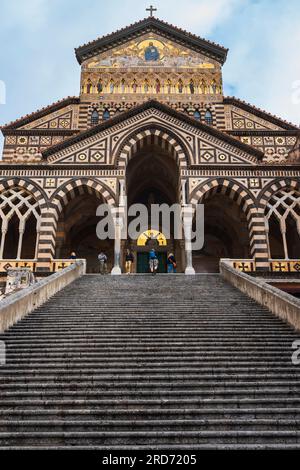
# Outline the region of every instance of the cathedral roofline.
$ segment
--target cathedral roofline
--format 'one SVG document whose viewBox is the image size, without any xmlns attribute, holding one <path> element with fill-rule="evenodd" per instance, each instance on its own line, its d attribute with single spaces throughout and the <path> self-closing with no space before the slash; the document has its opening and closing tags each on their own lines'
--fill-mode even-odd
<svg viewBox="0 0 300 470">
<path fill-rule="evenodd" d="M 278 117 L 268 112 L 235 97 L 224 97 L 223 103 L 236 106 L 259 117 L 283 128 L 287 130 L 298 130 L 299 132 L 299 127 L 292 123 Z"/>
<path fill-rule="evenodd" d="M 223 64 L 225 63 L 227 56 L 228 50 L 222 46 L 211 41 L 207 40 L 168 23 L 154 17 L 150 16 L 135 23 L 83 45 L 75 49 L 76 57 L 80 65 L 85 60 L 99 53 L 121 44 L 126 41 L 130 40 L 144 33 L 151 32 L 157 32 L 173 39 L 180 43 L 189 47 L 199 52 L 204 52 Z"/>
<path fill-rule="evenodd" d="M 166 113 L 173 117 L 181 120 L 201 130 L 234 146 L 239 148 L 244 151 L 255 156 L 259 160 L 263 159 L 264 153 L 259 150 L 240 141 L 226 133 L 222 132 L 211 126 L 210 126 L 174 109 L 167 105 L 155 100 L 149 100 L 123 113 L 118 114 L 94 127 L 90 128 L 89 130 L 83 131 L 59 144 L 56 145 L 45 150 L 42 154 L 45 159 L 49 156 L 54 154 L 59 151 L 92 136 L 117 124 L 145 110 L 154 108 Z"/>
<path fill-rule="evenodd" d="M 71 97 L 69 96 L 50 105 L 33 112 L 22 117 L 5 125 L 0 127 L 1 130 L 4 136 L 6 130 L 17 129 L 33 121 L 43 117 L 62 108 L 71 104 L 80 104 L 80 97 Z"/>
</svg>

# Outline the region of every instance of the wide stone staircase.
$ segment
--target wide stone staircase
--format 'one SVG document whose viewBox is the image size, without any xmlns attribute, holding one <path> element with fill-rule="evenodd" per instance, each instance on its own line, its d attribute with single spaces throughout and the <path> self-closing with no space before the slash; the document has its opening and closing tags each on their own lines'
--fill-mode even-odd
<svg viewBox="0 0 300 470">
<path fill-rule="evenodd" d="M 0 448 L 15 448 L 147 449 L 300 448 L 300 367 L 292 364 L 292 342 L 300 336 L 287 325 L 224 281 L 219 275 L 184 276 L 180 275 L 138 275 L 117 277 L 86 275 L 74 282 L 0 337 L 7 345 L 7 363 L 0 368 Z"/>
</svg>

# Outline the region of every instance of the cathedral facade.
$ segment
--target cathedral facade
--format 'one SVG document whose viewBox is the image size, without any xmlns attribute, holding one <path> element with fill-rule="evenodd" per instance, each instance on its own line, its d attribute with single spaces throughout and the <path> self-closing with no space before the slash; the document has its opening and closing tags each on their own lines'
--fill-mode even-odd
<svg viewBox="0 0 300 470">
<path fill-rule="evenodd" d="M 175 253 L 179 272 L 216 272 L 220 258 L 230 258 L 236 268 L 246 271 L 300 271 L 300 176 L 299 131 L 298 127 L 234 97 L 226 97 L 223 93 L 222 68 L 229 50 L 150 16 L 141 21 L 76 49 L 76 57 L 81 67 L 80 95 L 62 100 L 2 127 L 5 142 L 0 170 L 0 203 L 1 227 L 0 264 L 2 274 L 9 267 L 30 266 L 36 272 L 56 271 L 68 264 L 71 252 L 87 260 L 88 272 L 97 271 L 97 254 L 103 250 L 108 256 L 111 270 L 117 273 L 123 271 L 125 250 L 129 248 L 135 255 L 135 272 L 146 272 L 149 247 L 155 246 L 159 253 L 161 273 L 165 271 L 167 253 Z M 172 235 L 165 237 L 163 229 L 154 231 L 145 226 L 137 239 L 120 239 L 119 220 L 124 216 L 124 200 L 129 206 L 135 203 L 181 204 L 183 215 L 186 208 L 205 204 L 205 243 L 202 250 L 190 252 L 186 240 L 176 240 Z M 96 234 L 97 208 L 101 202 L 111 205 L 116 229 L 115 240 L 99 240 Z M 186 232 L 193 228 L 193 216 L 183 216 Z"/>
</svg>

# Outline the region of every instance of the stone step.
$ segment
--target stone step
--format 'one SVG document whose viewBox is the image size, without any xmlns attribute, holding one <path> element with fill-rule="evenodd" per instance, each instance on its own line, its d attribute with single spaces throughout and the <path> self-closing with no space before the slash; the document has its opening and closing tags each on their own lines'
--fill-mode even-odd
<svg viewBox="0 0 300 470">
<path fill-rule="evenodd" d="M 0 420 L 11 420 L 16 419 L 21 421 L 25 419 L 46 420 L 49 424 L 49 419 L 62 420 L 66 421 L 73 420 L 91 419 L 98 420 L 144 420 L 166 420 L 170 419 L 174 420 L 187 419 L 215 420 L 230 419 L 243 420 L 268 419 L 274 421 L 282 419 L 291 420 L 300 419 L 300 409 L 291 407 L 281 408 L 263 407 L 241 408 L 243 409 L 226 407 L 225 409 L 209 408 L 202 409 L 198 408 L 180 408 L 175 409 L 153 408 L 145 409 L 141 408 L 129 409 L 125 408 L 113 409 L 102 409 L 78 408 L 74 409 L 70 407 L 46 409 L 40 409 L 35 407 L 21 410 L 16 409 L 4 410 L 0 410 Z"/>
<path fill-rule="evenodd" d="M 0 433 L 0 442 L 1 446 L 6 445 L 13 446 L 18 445 L 35 447 L 40 446 L 59 446 L 63 445 L 82 446 L 101 446 L 106 445 L 110 447 L 112 443 L 118 442 L 118 445 L 131 446 L 133 441 L 137 445 L 167 445 L 171 444 L 180 446 L 186 444 L 190 445 L 209 444 L 213 443 L 222 445 L 235 443 L 236 444 L 282 444 L 298 445 L 300 437 L 300 431 L 295 430 L 265 431 L 182 431 L 113 431 L 91 432 L 87 431 L 81 432 L 39 432 L 29 431 L 25 433 Z"/>
<path fill-rule="evenodd" d="M 85 432 L 95 432 L 118 431 L 154 431 L 158 432 L 167 431 L 202 431 L 234 431 L 232 430 L 241 431 L 271 431 L 288 431 L 291 427 L 300 430 L 300 419 L 250 419 L 245 417 L 244 419 L 237 419 L 232 417 L 225 419 L 170 419 L 166 420 L 162 419 L 132 420 L 134 419 L 118 420 L 102 420 L 96 419 L 66 420 L 52 419 L 50 424 L 48 420 L 27 420 L 29 419 L 0 421 L 0 440 L 2 433 L 18 433 L 39 432 L 43 433 L 48 432 Z"/>
<path fill-rule="evenodd" d="M 160 363 L 156 366 L 150 365 L 146 368 L 137 368 L 137 364 L 132 364 L 131 368 L 124 368 L 102 367 L 102 371 L 99 367 L 91 369 L 86 367 L 86 368 L 82 370 L 75 367 L 72 371 L 67 367 L 63 368 L 51 367 L 29 369 L 17 367 L 13 368 L 5 366 L 1 366 L 1 375 L 12 373 L 15 376 L 19 375 L 23 377 L 25 369 L 27 376 L 46 376 L 51 375 L 51 373 L 64 376 L 67 375 L 78 375 L 81 371 L 83 375 L 95 376 L 101 374 L 107 375 L 108 373 L 117 375 L 128 374 L 142 374 L 146 375 L 155 373 L 160 374 L 164 372 L 166 375 L 170 374 L 170 368 L 163 363 L 163 367 Z M 217 366 L 209 367 L 195 367 L 193 368 L 184 366 L 173 368 L 171 373 L 176 374 L 184 373 L 187 377 L 191 373 L 195 374 L 196 371 L 201 378 L 202 373 L 211 373 L 214 377 L 219 373 L 224 373 L 234 375 L 240 373 L 254 373 L 264 375 L 266 373 L 270 373 L 270 369 L 275 375 L 278 373 L 289 373 L 299 377 L 299 371 L 295 370 L 295 366 L 269 367 L 264 364 L 258 367 L 253 365 L 246 367 L 237 366 L 233 367 L 229 364 L 225 367 L 218 364 Z"/>
<path fill-rule="evenodd" d="M 300 336 L 282 321 L 223 281 L 219 275 L 181 276 L 121 276 L 117 278 L 89 275 L 75 281 L 0 337 L 7 345 L 7 363 L 0 368 L 0 449 L 53 448 L 120 449 L 174 447 L 191 449 L 200 448 L 300 448 L 300 370 L 292 364 L 292 342 Z"/>
<path fill-rule="evenodd" d="M 198 407 L 200 409 L 210 408 L 213 406 L 217 409 L 236 408 L 241 409 L 250 407 L 254 409 L 262 406 L 274 409 L 288 407 L 299 407 L 300 401 L 297 394 L 291 394 L 291 398 L 284 396 L 277 396 L 275 399 L 271 397 L 238 397 L 234 398 L 228 397 L 226 398 L 209 396 L 209 398 L 204 397 L 200 398 L 195 397 L 181 398 L 173 398 L 169 397 L 159 398 L 124 398 L 121 400 L 118 398 L 96 399 L 86 397 L 81 399 L 75 398 L 53 399 L 33 398 L 25 399 L 22 397 L 19 399 L 11 399 L 1 400 L 0 405 L 0 409 L 8 411 L 12 408 L 22 410 L 31 407 L 49 409 L 52 407 L 61 407 L 62 409 L 66 407 L 79 408 L 86 407 L 90 409 L 96 408 L 97 410 L 111 408 L 117 409 L 126 407 L 130 409 L 142 408 L 146 410 L 160 406 L 164 409 L 176 409 L 180 411 L 181 407 L 190 408 Z"/>
<path fill-rule="evenodd" d="M 194 390 L 199 390 L 199 394 L 209 391 L 220 392 L 231 390 L 240 389 L 249 390 L 249 394 L 258 391 L 259 394 L 265 389 L 272 393 L 281 390 L 287 392 L 300 390 L 300 380 L 285 381 L 257 380 L 250 382 L 243 381 L 239 382 L 235 380 L 223 382 L 215 381 L 191 381 L 187 379 L 183 381 L 177 380 L 170 380 L 163 382 L 160 379 L 155 382 L 146 381 L 142 382 L 131 377 L 131 380 L 116 380 L 112 382 L 107 382 L 106 380 L 85 382 L 81 380 L 79 383 L 72 381 L 65 381 L 53 383 L 49 380 L 43 382 L 17 383 L 12 391 L 12 382 L 5 383 L 0 381 L 0 389 L 5 397 L 5 390 L 10 390 L 9 393 L 24 392 L 36 392 L 43 391 L 59 393 L 64 389 L 84 393 L 88 390 L 91 392 L 98 389 L 105 390 L 113 390 L 112 394 L 117 390 L 126 388 L 127 391 L 134 389 L 134 390 L 157 389 L 162 390 L 166 389 L 175 390 L 182 390 L 184 394 L 187 390 L 194 393 Z"/>
<path fill-rule="evenodd" d="M 299 391 L 299 387 L 271 388 L 258 388 L 256 387 L 244 389 L 239 388 L 213 389 L 206 390 L 197 388 L 196 389 L 176 388 L 170 387 L 160 388 L 158 384 L 155 389 L 146 386 L 133 388 L 133 390 L 115 386 L 113 390 L 108 390 L 104 387 L 93 389 L 85 389 L 79 388 L 71 391 L 63 387 L 57 390 L 50 389 L 36 390 L 27 390 L 2 391 L 1 395 L 1 399 L 3 406 L 8 401 L 15 399 L 33 400 L 38 399 L 46 399 L 53 400 L 61 398 L 61 400 L 74 398 L 78 400 L 82 400 L 89 398 L 96 400 L 106 399 L 112 400 L 118 397 L 123 400 L 137 399 L 148 400 L 164 398 L 169 399 L 176 399 L 179 397 L 183 400 L 191 398 L 200 399 L 209 397 L 212 399 L 227 399 L 243 398 L 248 399 L 264 397 L 270 400 L 272 399 L 276 402 L 277 398 L 287 397 L 292 396 Z"/>
<path fill-rule="evenodd" d="M 1 377 L 0 388 L 14 384 L 27 385 L 29 386 L 34 384 L 43 386 L 43 383 L 52 387 L 52 382 L 62 384 L 87 384 L 108 383 L 130 383 L 133 379 L 140 383 L 153 383 L 166 381 L 166 383 L 183 383 L 187 382 L 192 383 L 196 383 L 202 386 L 220 385 L 233 384 L 237 386 L 241 384 L 249 385 L 254 383 L 261 384 L 265 383 L 274 385 L 275 383 L 279 385 L 296 385 L 300 382 L 299 373 L 291 374 L 280 374 L 274 373 L 250 374 L 246 373 L 233 375 L 232 373 L 226 374 L 222 373 L 206 374 L 176 374 L 169 372 L 165 374 L 158 373 L 156 374 L 150 373 L 142 375 L 135 371 L 134 374 L 99 374 L 87 375 L 83 373 L 79 374 L 64 374 L 61 378 L 55 374 L 48 374 L 44 377 L 39 375 L 29 377 L 25 376 L 10 376 L 4 375 Z"/>
</svg>

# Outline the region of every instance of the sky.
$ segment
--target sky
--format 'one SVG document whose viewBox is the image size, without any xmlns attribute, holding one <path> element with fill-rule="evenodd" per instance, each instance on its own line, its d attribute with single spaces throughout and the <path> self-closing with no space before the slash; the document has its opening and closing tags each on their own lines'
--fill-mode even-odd
<svg viewBox="0 0 300 470">
<path fill-rule="evenodd" d="M 159 18 L 202 37 L 218 43 L 229 49 L 228 60 L 223 68 L 224 94 L 230 96 L 235 96 L 292 122 L 300 126 L 300 30 L 299 26 L 300 0 L 155 0 L 151 1 L 135 0 L 0 0 L 0 126 L 68 96 L 79 95 L 80 69 L 74 54 L 74 48 L 128 25 L 147 16 L 146 9 L 151 2 L 159 10 L 154 14 Z M 0 137 L 0 154 L 2 142 Z"/>
</svg>

